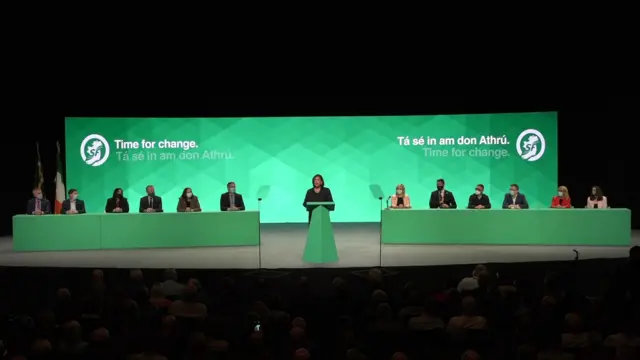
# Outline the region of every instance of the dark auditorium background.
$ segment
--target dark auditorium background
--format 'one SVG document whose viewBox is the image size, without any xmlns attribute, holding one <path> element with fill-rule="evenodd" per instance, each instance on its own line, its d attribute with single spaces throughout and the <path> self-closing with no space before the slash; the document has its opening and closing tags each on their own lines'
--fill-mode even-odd
<svg viewBox="0 0 640 360">
<path fill-rule="evenodd" d="M 40 143 L 40 148 L 45 181 L 45 194 L 50 199 L 54 197 L 56 165 L 56 141 L 60 141 L 64 155 L 64 118 L 68 116 L 143 117 L 313 116 L 344 115 L 398 115 L 558 111 L 559 152 L 559 184 L 568 187 L 576 207 L 583 207 L 592 185 L 601 186 L 611 206 L 632 209 L 632 227 L 640 229 L 640 217 L 638 213 L 640 174 L 634 173 L 640 166 L 638 159 L 640 142 L 633 127 L 639 113 L 636 107 L 640 96 L 580 97 L 567 97 L 547 98 L 523 96 L 468 97 L 460 96 L 363 96 L 342 97 L 300 96 L 191 97 L 163 96 L 146 99 L 140 97 L 124 98 L 84 94 L 63 96 L 56 101 L 37 102 L 14 113 L 5 115 L 5 124 L 2 133 L 2 152 L 4 156 L 0 236 L 11 235 L 11 216 L 23 212 L 32 187 L 36 168 L 36 141 Z"/>
</svg>

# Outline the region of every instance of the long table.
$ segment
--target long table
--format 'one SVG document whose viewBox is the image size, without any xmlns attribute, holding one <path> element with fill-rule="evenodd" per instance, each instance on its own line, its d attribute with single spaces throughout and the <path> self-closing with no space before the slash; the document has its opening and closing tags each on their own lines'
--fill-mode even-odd
<svg viewBox="0 0 640 360">
<path fill-rule="evenodd" d="M 631 239 L 631 211 L 627 209 L 537 209 L 516 210 L 498 209 L 484 210 L 462 209 L 432 209 L 422 210 L 406 209 L 404 210 L 383 210 L 381 216 L 381 232 L 382 242 L 386 244 L 459 244 L 463 245 L 482 244 L 517 245 L 566 245 L 601 246 L 629 246 Z"/>
<path fill-rule="evenodd" d="M 19 215 L 13 217 L 13 251 L 53 251 L 151 248 L 234 246 L 258 246 L 260 237 L 259 211 L 238 211 L 232 212 L 171 213 L 90 214 L 74 215 L 47 215 L 41 216 Z"/>
</svg>

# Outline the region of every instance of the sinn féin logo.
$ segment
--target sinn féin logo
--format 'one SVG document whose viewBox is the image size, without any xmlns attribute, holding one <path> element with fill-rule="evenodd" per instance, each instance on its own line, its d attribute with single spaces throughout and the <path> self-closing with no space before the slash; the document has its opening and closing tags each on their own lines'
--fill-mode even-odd
<svg viewBox="0 0 640 360">
<path fill-rule="evenodd" d="M 110 147 L 108 141 L 102 136 L 98 134 L 92 134 L 86 137 L 85 137 L 81 144 L 80 149 L 81 156 L 83 161 L 87 164 L 95 167 L 104 164 L 107 160 L 110 154 Z"/>
<path fill-rule="evenodd" d="M 543 155 L 546 148 L 546 144 L 544 136 L 537 130 L 533 129 L 527 129 L 518 136 L 516 144 L 518 153 L 522 159 L 529 161 L 536 161 L 540 159 Z"/>
</svg>

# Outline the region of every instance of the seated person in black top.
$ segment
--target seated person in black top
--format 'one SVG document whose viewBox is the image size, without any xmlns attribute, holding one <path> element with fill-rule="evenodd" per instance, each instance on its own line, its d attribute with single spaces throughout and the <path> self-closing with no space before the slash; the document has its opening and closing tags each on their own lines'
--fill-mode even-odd
<svg viewBox="0 0 640 360">
<path fill-rule="evenodd" d="M 324 186 L 324 180 L 322 175 L 318 174 L 313 177 L 312 184 L 313 182 L 313 187 L 307 191 L 303 204 L 303 205 L 307 210 L 309 214 L 309 223 L 310 223 L 312 214 L 313 206 L 307 206 L 307 203 L 312 202 L 333 202 L 332 195 L 330 189 Z M 332 211 L 335 209 L 335 205 L 326 206 L 328 210 Z"/>
<path fill-rule="evenodd" d="M 222 194 L 220 200 L 220 211 L 245 211 L 245 206 L 242 195 L 236 192 L 236 186 L 235 182 L 229 182 L 227 185 L 228 192 Z"/>
<path fill-rule="evenodd" d="M 149 213 L 154 212 L 163 212 L 162 201 L 161 197 L 155 195 L 155 190 L 153 185 L 148 185 L 146 188 L 147 195 L 141 198 L 140 201 L 139 212 L 141 213 L 145 212 Z"/>
<path fill-rule="evenodd" d="M 444 188 L 445 183 L 444 179 L 437 179 L 437 190 L 432 192 L 430 198 L 429 205 L 431 209 L 442 208 L 449 208 L 453 209 L 457 208 L 455 198 L 452 192 L 448 191 Z"/>
<path fill-rule="evenodd" d="M 484 193 L 484 185 L 479 183 L 476 187 L 475 193 L 470 196 L 469 200 L 468 209 L 490 209 L 491 205 L 489 197 Z"/>
<path fill-rule="evenodd" d="M 119 188 L 115 188 L 112 198 L 107 199 L 105 210 L 106 213 L 129 213 L 129 206 L 127 198 L 123 197 L 123 189 Z"/>
</svg>

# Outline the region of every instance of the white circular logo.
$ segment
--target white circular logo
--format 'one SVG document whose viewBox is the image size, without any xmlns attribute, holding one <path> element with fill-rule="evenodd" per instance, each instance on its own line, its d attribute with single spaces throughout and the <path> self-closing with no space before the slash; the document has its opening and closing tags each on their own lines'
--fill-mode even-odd
<svg viewBox="0 0 640 360">
<path fill-rule="evenodd" d="M 108 141 L 102 136 L 98 134 L 92 134 L 86 137 L 85 137 L 81 144 L 80 149 L 81 156 L 84 162 L 89 165 L 95 167 L 104 164 L 107 160 L 110 154 L 110 147 Z"/>
<path fill-rule="evenodd" d="M 537 130 L 533 129 L 527 129 L 518 136 L 516 144 L 518 153 L 522 159 L 529 161 L 536 161 L 540 159 L 543 155 L 546 149 L 546 144 L 544 136 Z"/>
</svg>

